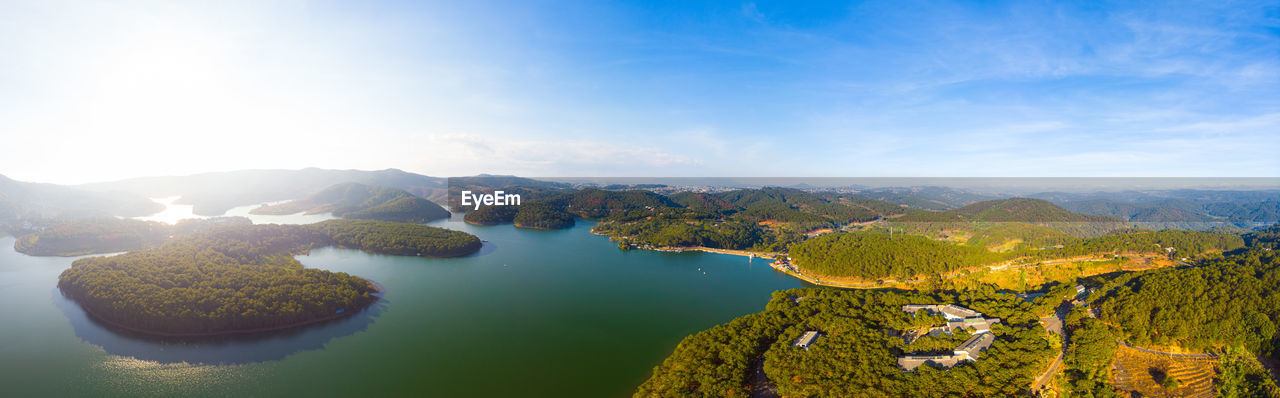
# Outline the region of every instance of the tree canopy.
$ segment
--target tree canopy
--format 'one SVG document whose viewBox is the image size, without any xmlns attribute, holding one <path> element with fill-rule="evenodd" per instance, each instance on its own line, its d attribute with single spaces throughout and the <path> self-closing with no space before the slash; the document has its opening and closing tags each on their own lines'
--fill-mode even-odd
<svg viewBox="0 0 1280 398">
<path fill-rule="evenodd" d="M 1046 366 L 1055 351 L 1044 329 L 1034 322 L 1028 304 L 1010 295 L 984 291 L 930 295 L 906 292 L 807 288 L 775 292 L 764 312 L 747 315 L 685 338 L 636 391 L 635 397 L 672 397 L 701 396 L 746 397 L 773 387 L 781 396 L 847 397 L 851 396 L 1012 396 L 1022 393 Z M 925 365 L 910 373 L 897 366 L 897 357 L 915 349 L 906 344 L 902 333 L 915 325 L 911 315 L 902 311 L 902 304 L 957 303 L 993 316 L 1014 319 L 1014 327 L 998 325 L 991 330 L 998 338 L 976 361 L 962 363 L 947 370 Z M 805 349 L 792 344 L 806 331 L 820 331 L 820 336 Z"/>
<path fill-rule="evenodd" d="M 450 217 L 450 213 L 439 205 L 401 189 L 350 182 L 331 186 L 307 198 L 279 204 L 262 206 L 251 210 L 251 214 L 292 214 L 301 212 L 316 213 L 332 213 L 335 217 L 417 223 Z"/>
<path fill-rule="evenodd" d="M 111 323 L 139 331 L 168 334 L 212 334 L 293 326 L 355 312 L 376 301 L 375 288 L 367 281 L 347 274 L 306 268 L 291 256 L 313 247 L 334 245 L 384 254 L 454 256 L 475 252 L 481 244 L 477 238 L 468 234 L 421 225 L 361 220 L 333 220 L 311 225 L 241 225 L 221 227 L 172 239 L 157 247 L 108 257 L 80 258 L 59 277 L 58 287 L 92 314 Z"/>
</svg>

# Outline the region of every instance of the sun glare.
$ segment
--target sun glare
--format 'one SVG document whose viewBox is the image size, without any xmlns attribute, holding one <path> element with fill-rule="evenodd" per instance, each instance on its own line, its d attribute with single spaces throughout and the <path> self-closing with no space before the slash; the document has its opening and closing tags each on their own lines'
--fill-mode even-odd
<svg viewBox="0 0 1280 398">
<path fill-rule="evenodd" d="M 181 197 L 177 196 L 163 198 L 152 198 L 151 200 L 157 203 L 164 205 L 165 209 L 158 213 L 143 217 L 136 217 L 135 219 L 146 221 L 153 221 L 174 224 L 184 219 L 203 219 L 208 217 L 193 214 L 193 205 L 178 204 L 174 203 Z"/>
</svg>

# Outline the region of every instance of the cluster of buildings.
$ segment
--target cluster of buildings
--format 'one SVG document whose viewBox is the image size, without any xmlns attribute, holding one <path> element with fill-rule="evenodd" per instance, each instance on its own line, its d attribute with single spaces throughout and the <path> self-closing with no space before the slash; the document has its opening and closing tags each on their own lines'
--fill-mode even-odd
<svg viewBox="0 0 1280 398">
<path fill-rule="evenodd" d="M 978 359 L 981 352 L 987 349 L 995 340 L 995 336 L 990 330 L 991 326 L 1002 321 L 998 318 L 985 318 L 982 313 L 955 305 L 947 304 L 943 305 L 905 305 L 902 310 L 913 315 L 921 310 L 946 317 L 946 325 L 932 328 L 928 333 L 950 333 L 957 329 L 971 330 L 974 335 L 953 349 L 952 354 L 938 355 L 910 355 L 899 357 L 898 364 L 907 371 L 912 371 L 924 364 L 932 363 L 944 368 L 949 368 L 965 361 L 973 361 Z M 807 349 L 821 333 L 811 330 L 804 333 L 794 342 L 793 346 Z"/>
<path fill-rule="evenodd" d="M 921 310 L 934 314 L 941 315 L 947 319 L 946 325 L 933 328 L 928 333 L 949 333 L 957 329 L 967 329 L 975 332 L 972 336 L 954 349 L 951 355 L 909 355 L 898 358 L 899 365 L 907 371 L 911 371 L 927 363 L 933 363 L 944 368 L 949 368 L 963 361 L 972 361 L 978 359 L 981 352 L 988 348 L 994 342 L 995 337 L 990 330 L 991 326 L 1002 321 L 998 318 L 986 318 L 979 312 L 966 308 L 949 304 L 943 305 L 904 305 L 902 310 L 913 315 Z"/>
</svg>

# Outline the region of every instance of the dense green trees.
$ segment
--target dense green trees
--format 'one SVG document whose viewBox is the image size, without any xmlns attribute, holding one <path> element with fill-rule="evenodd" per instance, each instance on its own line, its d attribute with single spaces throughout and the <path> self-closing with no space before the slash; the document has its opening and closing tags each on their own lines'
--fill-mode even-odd
<svg viewBox="0 0 1280 398">
<path fill-rule="evenodd" d="M 806 240 L 789 248 L 791 256 L 804 271 L 826 276 L 855 277 L 864 279 L 903 278 L 944 273 L 961 268 L 992 264 L 1017 258 L 1036 259 L 1061 258 L 1101 253 L 1155 253 L 1172 257 L 1194 257 L 1209 253 L 1218 253 L 1241 248 L 1245 242 L 1239 236 L 1190 231 L 1167 230 L 1161 231 L 1132 231 L 1093 238 L 1080 239 L 1027 224 L 1018 228 L 997 223 L 992 232 L 976 234 L 968 240 L 971 244 L 953 244 L 913 234 L 894 234 L 878 230 L 829 234 Z M 1027 239 L 1035 244 L 1011 251 L 993 252 L 982 246 L 994 245 L 996 237 Z M 1062 247 L 1038 247 L 1054 242 Z"/>
<path fill-rule="evenodd" d="M 1217 386 L 1218 396 L 1231 398 L 1244 397 L 1280 397 L 1280 389 L 1264 368 L 1246 351 L 1237 347 L 1227 346 L 1221 357 Z"/>
<path fill-rule="evenodd" d="M 367 281 L 345 274 L 305 268 L 291 256 L 312 247 L 334 245 L 385 254 L 447 256 L 463 255 L 479 250 L 480 240 L 468 234 L 421 225 L 362 220 L 333 220 L 311 225 L 242 225 L 222 227 L 175 238 L 157 247 L 109 257 L 79 259 L 59 277 L 59 287 L 89 312 L 111 323 L 146 332 L 176 334 L 214 334 L 245 330 L 287 327 L 357 311 L 375 301 L 374 289 Z"/>
<path fill-rule="evenodd" d="M 1276 262 L 1276 252 L 1256 248 L 1219 260 L 1208 261 L 1196 267 L 1164 270 L 1140 274 L 1124 285 L 1114 289 L 1097 303 L 1103 319 L 1121 326 L 1128 340 L 1136 344 L 1179 345 L 1198 350 L 1209 350 L 1226 345 L 1242 346 L 1252 352 L 1276 356 L 1280 349 L 1277 340 L 1277 326 L 1280 321 L 1280 262 Z"/>
<path fill-rule="evenodd" d="M 686 397 L 690 396 L 743 397 L 750 396 L 749 386 L 754 364 L 760 361 L 760 357 L 781 332 L 796 321 L 783 315 L 771 313 L 758 313 L 745 316 L 685 338 L 671 355 L 654 369 L 653 376 L 638 388 L 635 397 Z"/>
<path fill-rule="evenodd" d="M 572 227 L 576 223 L 573 215 L 563 210 L 553 202 L 549 202 L 538 200 L 534 200 L 527 204 L 519 206 L 519 209 L 512 221 L 516 227 L 524 228 L 543 229 L 560 229 Z"/>
<path fill-rule="evenodd" d="M 450 213 L 441 206 L 401 189 L 381 186 L 374 186 L 357 183 L 344 183 L 329 187 L 307 198 L 280 204 L 264 206 L 250 210 L 254 214 L 292 214 L 301 212 L 316 213 L 331 212 L 334 216 L 346 218 L 418 223 L 449 217 Z"/>
<path fill-rule="evenodd" d="M 490 205 L 486 206 L 482 205 L 477 209 L 469 209 L 463 217 L 465 222 L 477 225 L 496 225 L 513 222 L 519 209 L 519 206 L 509 206 L 511 205 L 498 206 Z"/>
<path fill-rule="evenodd" d="M 638 221 L 626 223 L 610 222 L 598 224 L 593 231 L 615 237 L 639 245 L 649 245 L 655 247 L 703 247 L 738 250 L 751 250 L 767 252 L 781 251 L 789 244 L 800 240 L 804 237 L 792 231 L 767 229 L 753 223 L 741 221 L 690 220 L 674 217 L 658 216 Z"/>
<path fill-rule="evenodd" d="M 46 227 L 41 231 L 20 236 L 13 248 L 20 253 L 37 256 L 68 256 L 136 250 L 148 245 L 158 244 L 168 237 L 170 228 L 167 224 L 109 217 L 100 217 L 69 220 L 59 220 Z"/>
<path fill-rule="evenodd" d="M 538 229 L 560 229 L 572 227 L 575 223 L 574 215 L 566 211 L 568 198 L 562 195 L 545 198 L 528 199 L 519 205 L 481 206 L 477 209 L 469 211 L 464 215 L 464 221 L 472 224 L 483 225 L 495 225 L 507 223 L 514 223 L 516 227 Z"/>
<path fill-rule="evenodd" d="M 349 219 L 359 219 L 389 221 L 411 223 L 423 223 L 439 219 L 450 217 L 450 213 L 441 206 L 430 201 L 416 196 L 402 196 L 377 205 L 348 212 L 340 213 L 341 217 Z"/>
<path fill-rule="evenodd" d="M 577 190 L 532 192 L 537 199 L 521 206 L 491 206 L 469 212 L 464 218 L 474 224 L 499 224 L 513 221 L 519 226 L 547 229 L 572 226 L 571 215 L 601 220 L 596 232 L 627 240 L 633 244 L 659 247 L 668 246 L 702 246 L 706 247 L 782 251 L 790 244 L 803 239 L 802 233 L 820 228 L 834 227 L 842 223 L 873 220 L 906 211 L 896 205 L 863 198 L 848 197 L 830 193 L 815 193 L 785 188 L 744 189 L 715 193 L 681 192 L 666 196 L 643 190 L 616 191 L 588 188 Z M 770 224 L 767 228 L 748 224 Z M 518 207 L 523 210 L 514 210 L 508 207 Z"/>
<path fill-rule="evenodd" d="M 1170 257 L 1194 257 L 1209 252 L 1224 252 L 1238 249 L 1244 246 L 1244 240 L 1238 236 L 1194 231 L 1172 230 L 1160 231 L 1124 231 L 1094 238 L 1076 240 L 1068 243 L 1061 249 L 1045 250 L 1038 253 L 1041 257 L 1050 256 L 1074 256 L 1095 253 L 1140 252 L 1164 254 Z M 1173 248 L 1172 252 L 1165 249 Z"/>
<path fill-rule="evenodd" d="M 900 278 L 910 278 L 920 274 L 938 274 L 961 268 L 992 263 L 1009 258 L 1008 255 L 990 252 L 980 247 L 958 245 L 935 241 L 922 236 L 898 234 L 894 235 L 881 231 L 864 231 L 860 232 L 829 234 L 809 239 L 792 247 L 790 252 L 793 259 L 805 271 L 827 276 L 853 277 L 872 279 L 889 277 Z"/>
<path fill-rule="evenodd" d="M 1070 337 L 1064 360 L 1066 367 L 1064 371 L 1073 396 L 1117 397 L 1120 395 L 1110 386 L 1111 364 L 1118 346 L 1117 337 L 1107 325 L 1097 319 L 1087 317 L 1083 308 L 1077 307 L 1064 319 L 1064 326 Z"/>
<path fill-rule="evenodd" d="M 675 202 L 662 195 L 647 191 L 640 190 L 620 191 L 611 191 L 589 188 L 576 191 L 565 195 L 566 211 L 584 218 L 603 218 L 615 213 L 638 209 L 654 210 L 659 209 L 680 207 Z"/>
<path fill-rule="evenodd" d="M 1223 356 L 1218 385 L 1219 392 L 1225 396 L 1274 396 L 1278 391 L 1250 356 L 1261 354 L 1276 359 L 1280 352 L 1280 263 L 1273 248 L 1280 226 L 1252 233 L 1245 237 L 1250 246 L 1227 253 L 1226 257 L 1201 261 L 1192 267 L 1154 270 L 1102 278 L 1103 286 L 1089 297 L 1101 320 L 1088 319 L 1077 312 L 1067 319 L 1067 326 L 1080 329 L 1072 331 L 1072 339 L 1091 339 L 1099 353 L 1078 361 L 1080 369 L 1107 356 L 1107 341 L 1119 337 L 1135 345 L 1179 346 L 1198 351 L 1218 352 Z M 1097 391 L 1100 369 L 1068 373 L 1077 392 Z M 1101 321 L 1118 326 L 1113 334 Z"/>
<path fill-rule="evenodd" d="M 412 255 L 436 257 L 454 257 L 470 254 L 478 251 L 482 244 L 477 237 L 463 232 L 423 225 L 369 220 L 331 220 L 323 222 L 299 227 L 311 230 L 317 235 L 315 245 L 333 245 L 381 254 L 402 255 Z"/>
<path fill-rule="evenodd" d="M 162 243 L 171 236 L 186 234 L 212 227 L 230 225 L 248 225 L 252 221 L 241 217 L 227 217 L 208 219 L 196 219 L 182 220 L 176 225 L 110 217 L 56 219 L 38 223 L 35 231 L 24 234 L 15 242 L 15 250 L 25 254 L 37 256 L 71 256 L 136 250 Z"/>
<path fill-rule="evenodd" d="M 911 316 L 900 309 L 903 304 L 953 302 L 981 311 L 992 310 L 987 316 L 1007 316 L 1022 320 L 1035 319 L 1024 303 L 1010 295 L 978 290 L 962 294 L 946 293 L 937 296 L 887 291 L 850 291 L 810 288 L 775 292 L 764 312 L 748 315 L 686 338 L 637 390 L 636 397 L 749 396 L 772 383 L 782 396 L 1012 396 L 1021 393 L 1049 362 L 1054 352 L 1042 327 L 1034 323 L 995 327 L 997 341 L 977 360 L 944 370 L 925 366 L 908 373 L 897 366 L 897 357 L 909 349 L 897 332 L 913 327 Z M 822 333 L 807 350 L 792 345 L 801 334 L 812 329 Z"/>
<path fill-rule="evenodd" d="M 78 260 L 59 277 L 59 287 L 92 314 L 111 323 L 146 332 L 180 334 L 214 334 L 234 331 L 285 327 L 334 316 L 342 312 L 359 310 L 375 301 L 374 289 L 367 281 L 345 274 L 305 268 L 285 252 L 264 249 L 286 242 L 305 241 L 305 236 L 288 234 L 300 230 L 258 226 L 244 234 L 224 232 L 174 241 L 157 248 L 108 257 L 97 257 Z M 279 238 L 265 242 L 255 240 L 262 237 Z"/>
</svg>

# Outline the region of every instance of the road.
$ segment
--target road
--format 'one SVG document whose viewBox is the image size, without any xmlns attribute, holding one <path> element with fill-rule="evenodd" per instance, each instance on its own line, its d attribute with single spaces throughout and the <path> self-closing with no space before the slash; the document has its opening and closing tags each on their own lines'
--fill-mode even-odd
<svg viewBox="0 0 1280 398">
<path fill-rule="evenodd" d="M 1062 319 L 1070 312 L 1073 307 L 1070 302 L 1065 302 L 1054 315 L 1046 317 L 1042 317 L 1041 321 L 1045 323 L 1045 327 L 1048 331 L 1059 335 L 1062 341 L 1061 350 L 1051 364 L 1048 369 L 1034 380 L 1030 390 L 1037 395 L 1045 389 L 1047 384 L 1058 371 L 1065 356 L 1065 352 L 1067 347 L 1067 340 L 1063 328 Z"/>
<path fill-rule="evenodd" d="M 1186 353 L 1171 353 L 1153 350 L 1132 346 L 1121 340 L 1117 339 L 1117 341 L 1120 345 L 1137 350 L 1153 354 L 1175 357 L 1186 358 L 1217 358 L 1218 355 L 1210 353 L 1196 353 L 1192 354 Z"/>
</svg>

